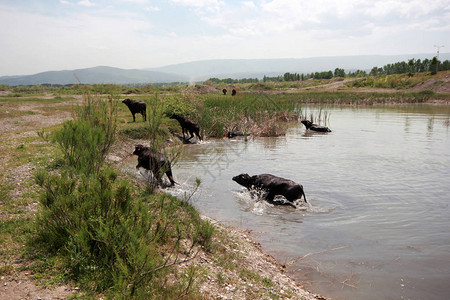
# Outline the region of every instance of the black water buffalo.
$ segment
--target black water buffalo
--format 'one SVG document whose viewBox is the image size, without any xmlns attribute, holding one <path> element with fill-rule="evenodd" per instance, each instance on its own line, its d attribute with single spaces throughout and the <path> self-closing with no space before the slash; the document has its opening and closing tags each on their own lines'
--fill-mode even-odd
<svg viewBox="0 0 450 300">
<path fill-rule="evenodd" d="M 143 117 L 144 121 L 146 121 L 146 103 L 142 101 L 137 101 L 129 99 L 126 99 L 121 102 L 125 104 L 126 104 L 132 114 L 133 118 L 133 122 L 135 122 L 135 115 L 136 113 L 140 113 Z"/>
<path fill-rule="evenodd" d="M 190 119 L 186 117 L 176 114 L 172 114 L 172 116 L 170 116 L 170 119 L 175 119 L 178 121 L 182 128 L 183 138 L 185 138 L 185 131 L 187 135 L 188 131 L 190 134 L 190 136 L 187 140 L 189 141 L 193 136 L 194 138 L 194 134 L 200 139 L 198 140 L 202 140 L 202 138 L 200 135 L 200 129 L 199 125 Z"/>
<path fill-rule="evenodd" d="M 171 128 L 169 128 L 169 130 L 173 136 L 174 136 L 180 140 L 183 144 L 196 144 L 199 143 L 195 140 L 190 140 L 185 138 L 181 135 L 180 135 L 177 133 Z"/>
<path fill-rule="evenodd" d="M 238 92 L 234 89 L 232 89 L 232 96 L 235 96 L 237 93 Z"/>
<path fill-rule="evenodd" d="M 162 172 L 165 172 L 170 181 L 172 187 L 175 183 L 172 173 L 170 161 L 168 161 L 165 155 L 161 153 L 157 153 L 148 147 L 143 147 L 145 146 L 139 144 L 135 145 L 135 149 L 133 154 L 138 156 L 138 163 L 136 169 L 142 167 L 147 170 L 150 170 L 155 178 L 157 179 L 157 182 L 161 182 Z"/>
<path fill-rule="evenodd" d="M 302 120 L 301 123 L 305 125 L 306 129 L 307 129 L 319 132 L 331 132 L 331 131 L 328 127 L 322 126 L 317 125 L 312 123 L 311 121 L 307 120 Z"/>
<path fill-rule="evenodd" d="M 227 137 L 230 138 L 238 137 L 243 136 L 249 135 L 251 134 L 246 134 L 242 132 L 238 131 L 234 132 L 231 132 L 231 131 L 227 133 Z"/>
<path fill-rule="evenodd" d="M 224 96 L 225 95 L 227 94 L 227 89 L 224 88 L 222 91 Z"/>
<path fill-rule="evenodd" d="M 288 201 L 286 204 L 296 207 L 291 203 L 303 196 L 305 203 L 307 202 L 306 197 L 303 190 L 303 186 L 294 182 L 290 180 L 279 177 L 269 174 L 263 174 L 251 176 L 251 177 L 247 174 L 240 174 L 240 175 L 233 177 L 232 180 L 245 187 L 249 190 L 260 189 L 268 193 L 266 197 L 266 200 L 273 204 L 280 204 L 273 201 L 276 195 L 283 195 Z"/>
</svg>

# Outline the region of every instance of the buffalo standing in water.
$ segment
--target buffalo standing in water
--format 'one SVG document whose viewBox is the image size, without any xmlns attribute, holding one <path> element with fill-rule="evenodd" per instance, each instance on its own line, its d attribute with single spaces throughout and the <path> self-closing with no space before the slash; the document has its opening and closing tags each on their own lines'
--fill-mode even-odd
<svg viewBox="0 0 450 300">
<path fill-rule="evenodd" d="M 249 190 L 256 189 L 260 189 L 267 192 L 266 200 L 273 204 L 280 204 L 279 202 L 275 202 L 274 199 L 276 195 L 281 195 L 285 197 L 288 202 L 284 204 L 294 206 L 293 202 L 298 199 L 304 198 L 304 202 L 307 203 L 306 197 L 304 193 L 303 186 L 294 182 L 294 181 L 286 179 L 269 174 L 263 174 L 251 176 L 251 177 L 247 174 L 241 174 L 232 178 L 232 180 L 245 187 Z"/>
<path fill-rule="evenodd" d="M 135 146 L 133 154 L 138 156 L 138 163 L 136 169 L 142 167 L 147 170 L 150 170 L 155 178 L 156 178 L 158 183 L 161 181 L 162 174 L 161 170 L 166 174 L 170 181 L 172 187 L 175 183 L 172 173 L 171 169 L 171 165 L 164 154 L 160 153 L 157 153 L 148 147 L 143 147 L 145 146 L 139 144 Z"/>
<path fill-rule="evenodd" d="M 316 124 L 313 124 L 311 121 L 307 120 L 302 120 L 301 123 L 305 125 L 306 129 L 307 129 L 319 132 L 331 132 L 331 131 L 328 127 L 324 126 L 320 126 Z"/>
</svg>

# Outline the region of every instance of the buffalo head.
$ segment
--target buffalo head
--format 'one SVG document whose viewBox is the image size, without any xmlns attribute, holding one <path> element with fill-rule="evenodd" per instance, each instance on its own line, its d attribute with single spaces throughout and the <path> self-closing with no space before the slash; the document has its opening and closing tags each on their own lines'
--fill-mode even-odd
<svg viewBox="0 0 450 300">
<path fill-rule="evenodd" d="M 304 124 L 307 129 L 309 129 L 313 124 L 311 121 L 307 120 L 302 120 L 301 123 Z"/>
<path fill-rule="evenodd" d="M 251 178 L 248 174 L 244 173 L 233 177 L 232 180 L 245 187 L 250 187 L 252 185 Z"/>
<path fill-rule="evenodd" d="M 138 144 L 136 146 L 135 144 L 135 149 L 133 153 L 134 155 L 138 155 L 138 156 L 144 151 L 146 147 L 142 146 L 144 145 Z"/>
</svg>

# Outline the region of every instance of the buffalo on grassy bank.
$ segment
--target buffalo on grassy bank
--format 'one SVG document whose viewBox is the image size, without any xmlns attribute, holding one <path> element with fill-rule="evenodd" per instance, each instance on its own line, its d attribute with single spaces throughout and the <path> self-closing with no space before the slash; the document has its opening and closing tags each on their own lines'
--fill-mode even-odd
<svg viewBox="0 0 450 300">
<path fill-rule="evenodd" d="M 132 114 L 133 118 L 133 122 L 135 122 L 135 115 L 136 113 L 140 113 L 143 117 L 144 121 L 146 121 L 146 103 L 142 101 L 137 101 L 129 99 L 125 99 L 121 102 L 125 104 L 126 104 Z"/>
</svg>

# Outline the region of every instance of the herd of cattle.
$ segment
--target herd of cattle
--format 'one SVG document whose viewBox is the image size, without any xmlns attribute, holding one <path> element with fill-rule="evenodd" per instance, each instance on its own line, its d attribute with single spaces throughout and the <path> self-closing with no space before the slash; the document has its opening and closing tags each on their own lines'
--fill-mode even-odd
<svg viewBox="0 0 450 300">
<path fill-rule="evenodd" d="M 263 174 L 251 176 L 247 174 L 241 174 L 231 179 L 251 191 L 259 190 L 265 193 L 264 199 L 270 203 L 276 205 L 289 205 L 295 207 L 294 202 L 303 198 L 303 202 L 307 203 L 306 197 L 302 185 L 290 180 L 269 174 Z M 176 182 L 173 178 L 170 162 L 164 154 L 156 152 L 150 148 L 139 144 L 135 146 L 133 154 L 138 156 L 137 170 L 141 167 L 152 172 L 155 179 L 160 183 L 163 171 L 166 174 L 170 182 L 170 186 L 174 186 Z M 183 140 L 190 141 L 195 135 L 201 142 L 200 128 L 198 124 L 189 118 L 177 114 L 173 114 L 169 117 L 178 121 L 181 127 L 183 135 Z M 130 111 L 133 117 L 135 123 L 135 114 L 140 113 L 146 122 L 146 103 L 142 101 L 138 101 L 126 99 L 121 102 L 126 104 Z M 308 120 L 302 120 L 301 123 L 305 125 L 306 129 L 319 132 L 331 132 L 330 128 L 314 124 Z M 240 132 L 229 132 L 227 136 L 230 138 L 245 135 Z M 277 195 L 283 196 L 288 201 L 274 201 Z M 232 89 L 232 95 L 236 95 L 236 90 Z M 224 95 L 228 92 L 223 88 Z M 185 134 L 191 136 L 186 139 Z"/>
</svg>

